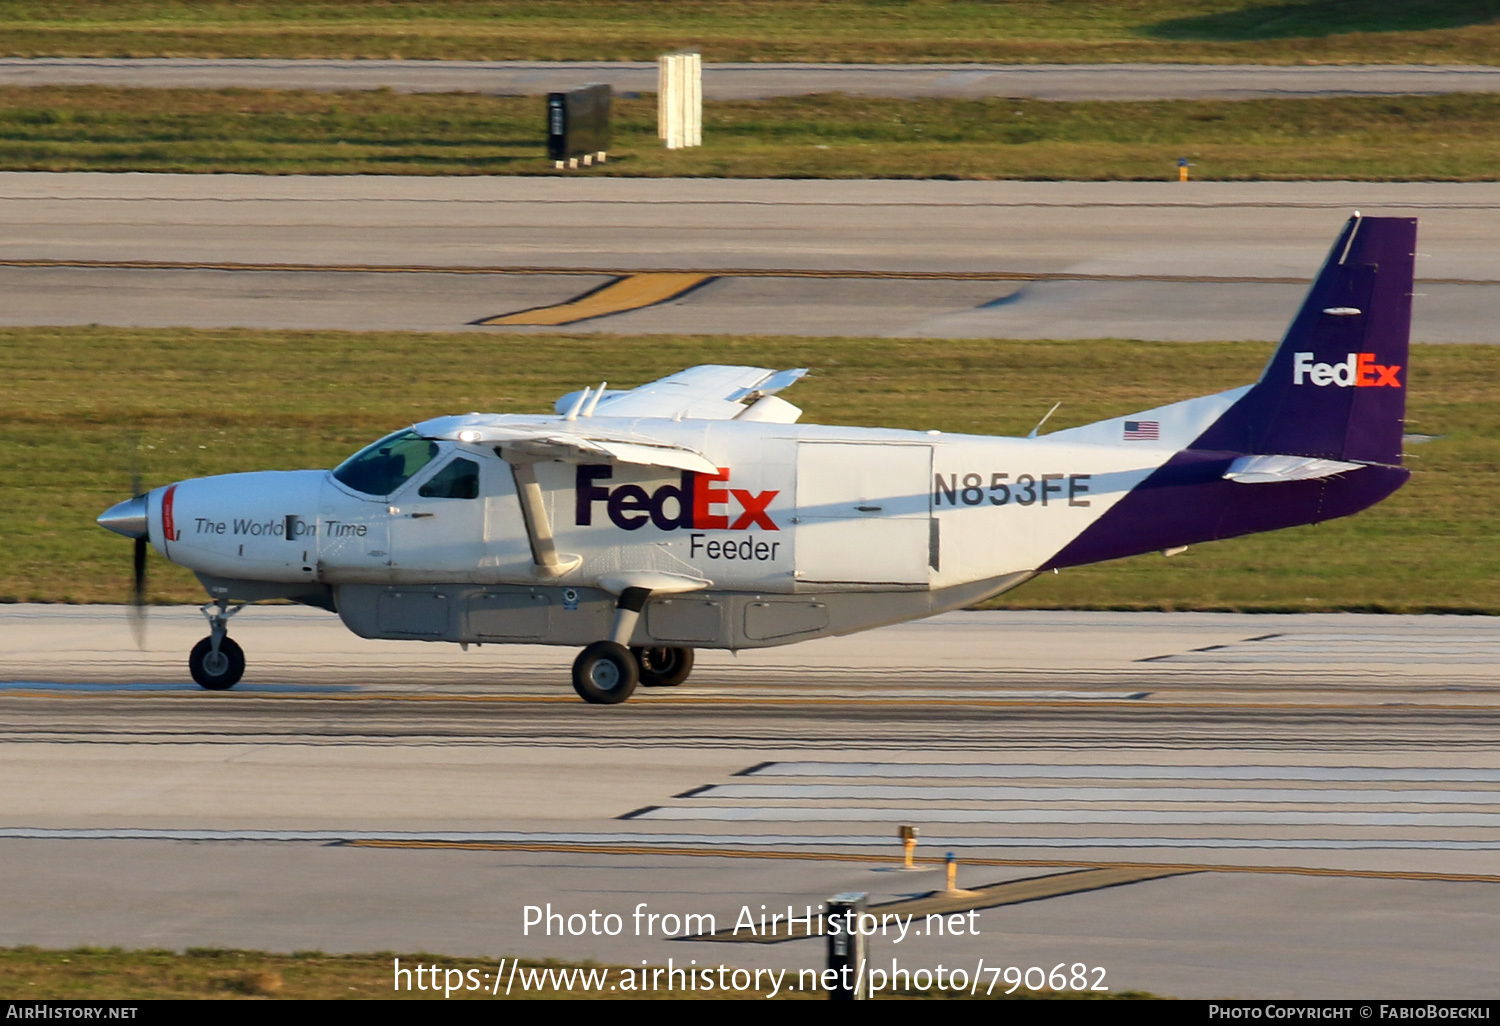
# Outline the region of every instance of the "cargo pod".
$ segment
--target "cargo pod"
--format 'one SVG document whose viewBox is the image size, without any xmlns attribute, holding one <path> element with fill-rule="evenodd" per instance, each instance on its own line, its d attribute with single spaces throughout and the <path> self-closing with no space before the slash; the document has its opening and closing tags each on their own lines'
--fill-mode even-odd
<svg viewBox="0 0 1500 1026">
<path fill-rule="evenodd" d="M 804 442 L 798 445 L 795 573 L 799 582 L 928 585 L 931 556 L 931 509 L 932 449 L 929 445 Z"/>
</svg>

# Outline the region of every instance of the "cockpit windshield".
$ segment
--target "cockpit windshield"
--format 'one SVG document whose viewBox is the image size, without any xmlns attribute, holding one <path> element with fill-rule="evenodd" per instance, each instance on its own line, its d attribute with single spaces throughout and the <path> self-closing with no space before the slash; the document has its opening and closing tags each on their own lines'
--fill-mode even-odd
<svg viewBox="0 0 1500 1026">
<path fill-rule="evenodd" d="M 439 451 L 438 444 L 408 429 L 388 436 L 357 452 L 333 471 L 334 477 L 348 487 L 368 495 L 385 496 L 395 491 L 435 457 Z"/>
</svg>

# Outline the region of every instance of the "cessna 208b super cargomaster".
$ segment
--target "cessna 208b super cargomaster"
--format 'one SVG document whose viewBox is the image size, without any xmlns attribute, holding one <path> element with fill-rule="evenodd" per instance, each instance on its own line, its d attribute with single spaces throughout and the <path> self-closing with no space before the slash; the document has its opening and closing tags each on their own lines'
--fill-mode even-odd
<svg viewBox="0 0 1500 1026">
<path fill-rule="evenodd" d="M 118 504 L 98 519 L 104 527 L 137 539 L 138 582 L 147 546 L 195 572 L 213 599 L 203 607 L 212 631 L 192 652 L 189 669 L 205 689 L 231 688 L 244 672 L 244 655 L 226 632 L 227 617 L 252 602 L 285 598 L 334 611 L 360 637 L 474 643 L 537 643 L 584 646 L 573 667 L 573 686 L 587 702 L 618 703 L 640 685 L 676 685 L 688 676 L 695 648 L 745 649 L 850 633 L 970 605 L 1015 587 L 1040 572 L 1345 516 L 1385 499 L 1409 477 L 1400 466 L 1416 221 L 1354 216 L 1345 226 L 1278 349 L 1256 384 L 1038 437 L 1013 438 L 797 424 L 800 410 L 775 395 L 805 373 L 736 366 L 699 366 L 628 391 L 586 390 L 559 399 L 554 415 L 447 415 L 400 430 L 355 454 L 335 470 L 247 473 L 180 481 Z"/>
</svg>

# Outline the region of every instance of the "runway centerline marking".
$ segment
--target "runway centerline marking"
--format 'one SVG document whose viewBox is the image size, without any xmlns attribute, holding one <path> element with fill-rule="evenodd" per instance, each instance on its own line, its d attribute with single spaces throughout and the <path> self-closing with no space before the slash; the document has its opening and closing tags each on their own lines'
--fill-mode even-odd
<svg viewBox="0 0 1500 1026">
<path fill-rule="evenodd" d="M 627 274 L 564 302 L 471 321 L 475 325 L 506 326 L 559 326 L 649 307 L 673 300 L 714 280 L 714 275 L 698 272 L 646 272 Z"/>
</svg>

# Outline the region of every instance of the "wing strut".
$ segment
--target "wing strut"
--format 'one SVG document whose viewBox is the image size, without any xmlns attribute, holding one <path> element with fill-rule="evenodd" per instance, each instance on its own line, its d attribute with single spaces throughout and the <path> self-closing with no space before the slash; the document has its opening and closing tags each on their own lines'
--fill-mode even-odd
<svg viewBox="0 0 1500 1026">
<path fill-rule="evenodd" d="M 541 489 L 537 479 L 534 463 L 517 460 L 513 458 L 508 461 L 513 477 L 536 573 L 540 577 L 558 577 L 576 568 L 582 561 L 582 556 L 557 553 L 552 527 L 543 501 Z"/>
</svg>

